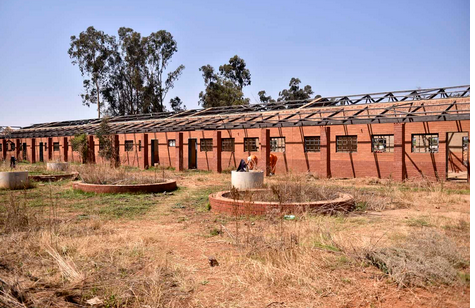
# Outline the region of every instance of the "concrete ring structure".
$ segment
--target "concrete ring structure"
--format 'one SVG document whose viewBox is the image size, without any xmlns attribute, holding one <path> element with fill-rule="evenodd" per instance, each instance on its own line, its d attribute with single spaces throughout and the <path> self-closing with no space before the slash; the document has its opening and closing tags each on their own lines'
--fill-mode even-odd
<svg viewBox="0 0 475 308">
<path fill-rule="evenodd" d="M 73 184 L 73 188 L 84 192 L 105 193 L 156 193 L 173 191 L 177 189 L 176 180 L 168 180 L 161 183 L 126 185 L 118 185 L 96 184 L 92 184 L 80 182 Z"/>
<path fill-rule="evenodd" d="M 29 175 L 27 179 L 32 180 L 38 182 L 53 182 L 62 180 L 66 179 L 70 179 L 74 180 L 78 177 L 78 173 L 74 171 L 74 173 L 63 174 L 53 175 Z"/>
<path fill-rule="evenodd" d="M 262 188 L 264 181 L 264 171 L 253 171 L 245 172 L 231 171 L 231 184 L 236 188 L 241 190 L 252 189 Z"/>
<path fill-rule="evenodd" d="M 29 186 L 28 175 L 28 171 L 12 171 L 10 172 L 0 172 L 0 188 L 13 189 L 19 189 L 28 188 Z"/>
<path fill-rule="evenodd" d="M 305 202 L 299 203 L 295 202 L 289 203 L 285 203 L 281 205 L 277 202 L 265 202 L 259 201 L 249 202 L 241 200 L 234 200 L 228 197 L 229 191 L 222 191 L 209 195 L 209 200 L 212 212 L 223 213 L 233 215 L 264 215 L 269 212 L 274 210 L 278 211 L 282 210 L 285 214 L 291 213 L 295 213 L 307 211 L 324 211 L 337 208 L 347 210 L 351 210 L 354 206 L 354 198 L 350 194 L 340 193 L 338 198 L 331 200 L 327 200 L 311 202 Z M 260 190 L 252 190 L 256 192 Z"/>
<path fill-rule="evenodd" d="M 49 162 L 48 161 L 46 170 L 57 171 L 66 171 L 69 167 L 69 163 L 65 162 Z"/>
</svg>

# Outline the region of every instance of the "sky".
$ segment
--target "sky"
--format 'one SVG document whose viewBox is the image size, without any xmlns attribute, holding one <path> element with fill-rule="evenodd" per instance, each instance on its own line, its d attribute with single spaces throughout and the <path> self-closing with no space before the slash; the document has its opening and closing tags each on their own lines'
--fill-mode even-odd
<svg viewBox="0 0 475 308">
<path fill-rule="evenodd" d="M 258 103 L 258 91 L 264 90 L 275 98 L 282 89 L 287 88 L 291 77 L 298 77 L 302 82 L 301 86 L 309 84 L 317 95 L 330 96 L 463 85 L 470 84 L 470 65 L 469 0 L 351 1 L 226 1 L 220 0 L 198 1 L 17 1 L 0 0 L 0 126 L 25 126 L 35 123 L 92 118 L 97 117 L 96 105 L 89 107 L 81 105 L 82 77 L 77 66 L 72 65 L 68 53 L 70 38 L 92 26 L 114 36 L 120 27 L 129 27 L 145 36 L 160 30 L 168 30 L 178 43 L 178 52 L 174 55 L 170 68 L 183 64 L 185 70 L 166 100 L 178 95 L 189 109 L 198 108 L 198 95 L 205 87 L 199 68 L 208 63 L 217 68 L 236 54 L 244 59 L 251 73 L 251 85 L 244 89 L 245 96 L 250 98 L 252 103 Z"/>
</svg>

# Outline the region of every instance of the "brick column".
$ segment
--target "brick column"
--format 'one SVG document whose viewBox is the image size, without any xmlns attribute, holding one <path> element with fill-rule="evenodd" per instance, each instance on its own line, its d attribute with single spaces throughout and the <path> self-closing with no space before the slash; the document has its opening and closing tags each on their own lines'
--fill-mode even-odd
<svg viewBox="0 0 475 308">
<path fill-rule="evenodd" d="M 31 147 L 30 151 L 31 157 L 30 155 L 31 159 L 31 163 L 36 163 L 36 140 L 37 139 L 33 138 L 31 140 Z"/>
<path fill-rule="evenodd" d="M 261 150 L 262 156 L 261 158 L 262 164 L 264 171 L 264 176 L 268 176 L 270 172 L 270 130 L 268 129 L 261 129 Z"/>
<path fill-rule="evenodd" d="M 148 143 L 148 134 L 142 134 L 141 138 L 142 150 L 142 157 L 140 161 L 140 168 L 144 169 L 148 169 L 149 168 L 148 155 L 149 144 Z"/>
<path fill-rule="evenodd" d="M 2 139 L 2 156 L 3 160 L 6 160 L 7 150 L 7 141 L 6 139 Z"/>
<path fill-rule="evenodd" d="M 115 166 L 117 167 L 120 166 L 120 144 L 119 135 L 114 135 L 113 142 L 113 146 L 114 158 L 113 156 Z"/>
<path fill-rule="evenodd" d="M 60 140 L 62 140 L 63 159 L 64 162 L 68 162 L 68 141 L 67 137 L 64 137 Z"/>
<path fill-rule="evenodd" d="M 89 135 L 88 137 L 88 141 L 87 145 L 88 149 L 88 157 L 87 162 L 90 163 L 95 163 L 95 152 L 94 137 L 93 135 Z"/>
<path fill-rule="evenodd" d="M 320 150 L 321 156 L 320 160 L 321 166 L 321 172 L 323 177 L 327 178 L 331 178 L 331 163 L 330 140 L 330 127 L 322 126 L 320 128 Z"/>
<path fill-rule="evenodd" d="M 48 145 L 47 143 L 48 156 L 47 156 L 49 161 L 51 161 L 53 158 L 53 140 L 52 138 L 48 138 L 47 141 Z"/>
<path fill-rule="evenodd" d="M 179 132 L 175 132 L 175 160 L 176 158 L 175 165 L 176 171 L 182 171 L 184 170 L 183 163 L 183 146 L 184 148 L 183 141 L 183 133 Z"/>
<path fill-rule="evenodd" d="M 404 181 L 405 177 L 405 123 L 394 123 L 394 154 L 393 171 L 392 175 L 395 181 Z"/>
<path fill-rule="evenodd" d="M 15 155 L 18 162 L 20 160 L 21 148 L 21 141 L 20 139 L 16 139 L 15 143 L 16 143 L 15 151 Z"/>
<path fill-rule="evenodd" d="M 211 165 L 212 170 L 217 172 L 220 173 L 222 172 L 221 159 L 222 148 L 221 137 L 221 132 L 219 131 L 214 131 L 213 134 L 213 154 L 212 167 Z"/>
</svg>

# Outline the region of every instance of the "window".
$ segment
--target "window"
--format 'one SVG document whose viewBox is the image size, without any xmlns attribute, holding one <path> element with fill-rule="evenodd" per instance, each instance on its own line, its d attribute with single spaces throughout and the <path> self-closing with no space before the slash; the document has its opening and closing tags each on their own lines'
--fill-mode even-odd
<svg viewBox="0 0 475 308">
<path fill-rule="evenodd" d="M 372 152 L 377 153 L 388 153 L 394 152 L 394 135 L 373 135 L 372 138 Z"/>
<path fill-rule="evenodd" d="M 141 151 L 142 145 L 141 144 L 141 140 L 139 140 L 138 147 L 138 151 Z"/>
<path fill-rule="evenodd" d="M 59 142 L 54 142 L 53 145 L 53 151 L 60 151 L 60 147 Z"/>
<path fill-rule="evenodd" d="M 176 147 L 176 141 L 175 139 L 171 139 L 169 140 L 168 141 L 168 146 L 171 147 Z"/>
<path fill-rule="evenodd" d="M 438 134 L 419 134 L 417 135 L 412 135 L 412 152 L 415 153 L 436 153 L 438 152 L 439 144 L 439 139 Z"/>
<path fill-rule="evenodd" d="M 222 147 L 222 151 L 225 152 L 233 152 L 235 151 L 234 138 L 223 138 L 221 139 Z"/>
<path fill-rule="evenodd" d="M 270 151 L 273 152 L 285 152 L 285 137 L 271 137 L 270 140 Z"/>
<path fill-rule="evenodd" d="M 133 141 L 131 140 L 126 140 L 125 143 L 125 151 L 133 151 Z"/>
<path fill-rule="evenodd" d="M 205 152 L 212 151 L 213 147 L 213 139 L 209 138 L 205 138 L 207 139 L 201 139 L 200 142 L 200 150 L 201 152 Z"/>
<path fill-rule="evenodd" d="M 310 137 L 310 136 L 308 137 L 304 137 L 304 144 L 305 152 L 320 152 L 320 136 Z"/>
<path fill-rule="evenodd" d="M 14 142 L 10 142 L 10 151 L 14 151 L 15 149 L 15 143 Z"/>
<path fill-rule="evenodd" d="M 244 152 L 254 152 L 258 151 L 258 138 L 244 138 Z"/>
<path fill-rule="evenodd" d="M 336 139 L 336 152 L 344 152 L 348 153 L 357 152 L 357 136 L 337 136 Z"/>
<path fill-rule="evenodd" d="M 468 147 L 469 141 L 468 136 L 463 136 L 462 139 L 462 161 L 463 165 L 468 166 Z M 0 149 L 1 151 L 1 146 Z"/>
<path fill-rule="evenodd" d="M 0 151 L 4 150 L 2 148 L 3 146 L 1 142 L 0 145 Z"/>
</svg>

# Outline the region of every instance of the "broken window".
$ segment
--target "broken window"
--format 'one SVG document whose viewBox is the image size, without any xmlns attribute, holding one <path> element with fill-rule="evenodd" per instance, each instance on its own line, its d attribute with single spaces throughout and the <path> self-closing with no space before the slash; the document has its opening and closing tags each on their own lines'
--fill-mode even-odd
<svg viewBox="0 0 475 308">
<path fill-rule="evenodd" d="M 213 150 L 213 139 L 209 138 L 203 138 L 205 139 L 200 139 L 200 151 L 203 152 L 209 152 Z"/>
<path fill-rule="evenodd" d="M 285 137 L 271 137 L 270 140 L 270 151 L 273 152 L 285 152 Z"/>
<path fill-rule="evenodd" d="M 60 151 L 60 146 L 59 142 L 54 142 L 53 145 L 53 151 Z"/>
<path fill-rule="evenodd" d="M 305 152 L 320 152 L 320 136 L 307 136 L 309 137 L 304 137 L 304 144 Z"/>
<path fill-rule="evenodd" d="M 169 140 L 168 141 L 168 146 L 171 147 L 176 147 L 176 141 L 175 139 L 171 139 Z"/>
<path fill-rule="evenodd" d="M 254 152 L 258 151 L 258 138 L 244 138 L 244 152 Z"/>
<path fill-rule="evenodd" d="M 418 134 L 416 135 L 412 135 L 412 152 L 415 153 L 436 153 L 438 152 L 439 144 L 439 139 L 438 134 Z"/>
<path fill-rule="evenodd" d="M 377 153 L 390 153 L 394 152 L 394 135 L 373 135 L 372 138 L 372 152 Z"/>
<path fill-rule="evenodd" d="M 223 138 L 221 139 L 222 143 L 222 151 L 225 152 L 234 152 L 235 148 L 234 142 L 234 138 Z"/>
<path fill-rule="evenodd" d="M 10 142 L 10 151 L 14 151 L 15 149 L 15 143 L 14 142 Z"/>
<path fill-rule="evenodd" d="M 357 152 L 357 136 L 337 136 L 336 139 L 336 152 L 340 152 L 349 153 Z"/>
<path fill-rule="evenodd" d="M 133 151 L 133 141 L 131 140 L 126 140 L 124 145 L 125 149 L 125 151 Z"/>
</svg>

